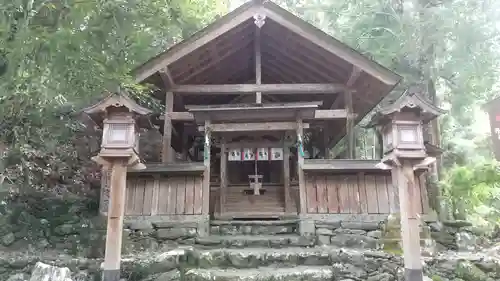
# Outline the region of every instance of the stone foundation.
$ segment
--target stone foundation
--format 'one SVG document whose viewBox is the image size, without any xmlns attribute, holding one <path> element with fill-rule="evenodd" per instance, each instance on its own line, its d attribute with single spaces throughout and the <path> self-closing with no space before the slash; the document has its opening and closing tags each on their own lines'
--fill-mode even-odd
<svg viewBox="0 0 500 281">
<path fill-rule="evenodd" d="M 211 221 L 211 225 L 210 232 L 211 235 L 263 235 L 286 234 L 295 234 L 298 230 L 298 225 L 297 227 L 298 220 L 282 220 L 278 221 Z"/>
<path fill-rule="evenodd" d="M 378 239 L 382 237 L 382 232 L 380 229 L 381 222 L 346 222 L 337 221 L 335 222 L 316 222 L 315 225 L 316 236 L 317 236 L 319 245 L 332 245 L 340 247 L 350 247 L 357 246 L 355 247 L 374 249 L 379 248 L 379 243 Z"/>
</svg>

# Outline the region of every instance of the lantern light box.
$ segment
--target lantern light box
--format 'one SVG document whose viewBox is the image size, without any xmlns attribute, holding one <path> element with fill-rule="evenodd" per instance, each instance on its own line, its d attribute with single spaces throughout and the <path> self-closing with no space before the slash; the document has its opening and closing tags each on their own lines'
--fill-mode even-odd
<svg viewBox="0 0 500 281">
<path fill-rule="evenodd" d="M 90 107 L 83 110 L 96 124 L 102 126 L 103 130 L 101 149 L 100 153 L 95 160 L 105 164 L 106 159 L 112 159 L 118 157 L 128 157 L 132 163 L 138 162 L 139 132 L 139 128 L 151 128 L 153 127 L 149 119 L 150 110 L 136 104 L 124 91 L 111 94 L 104 99 Z"/>
<path fill-rule="evenodd" d="M 443 110 L 433 105 L 419 94 L 415 89 L 408 90 L 395 101 L 379 110 L 372 118 L 369 127 L 374 127 L 381 131 L 383 138 L 383 152 L 386 159 L 405 158 L 417 159 L 426 157 L 426 147 L 423 135 L 423 126 L 444 112 Z"/>
</svg>

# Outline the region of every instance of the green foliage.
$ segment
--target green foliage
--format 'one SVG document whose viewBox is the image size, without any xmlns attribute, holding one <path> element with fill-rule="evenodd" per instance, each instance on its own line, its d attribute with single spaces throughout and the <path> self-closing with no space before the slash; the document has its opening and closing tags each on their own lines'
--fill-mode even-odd
<svg viewBox="0 0 500 281">
<path fill-rule="evenodd" d="M 441 183 L 443 194 L 443 199 L 447 201 L 455 218 L 462 219 L 472 219 L 477 223 L 491 223 L 496 224 L 500 222 L 500 175 L 499 171 L 500 167 L 499 163 L 495 162 L 490 162 L 481 164 L 462 166 L 457 165 L 448 170 Z"/>
<path fill-rule="evenodd" d="M 375 0 L 355 1 L 350 0 L 336 1 L 319 1 L 285 0 L 278 2 L 335 37 L 376 60 L 404 77 L 403 86 L 415 83 L 423 84 L 428 90 L 429 97 L 439 106 L 448 110 L 447 114 L 438 120 L 441 134 L 440 145 L 445 151 L 441 162 L 443 197 L 451 206 L 452 212 L 459 217 L 480 217 L 494 223 L 498 214 L 497 207 L 496 165 L 490 162 L 492 158 L 487 119 L 482 116 L 480 106 L 493 98 L 498 91 L 500 56 L 499 1 L 459 0 L 434 1 L 422 0 L 382 1 Z M 376 145 L 372 133 L 358 131 L 358 157 L 370 158 Z M 400 94 L 402 89 L 396 89 L 392 95 Z"/>
<path fill-rule="evenodd" d="M 87 138 L 83 124 L 75 116 L 78 110 L 99 98 L 105 90 L 114 90 L 118 84 L 130 88 L 140 101 L 157 110 L 162 109 L 142 92 L 148 89 L 138 88 L 130 74 L 132 68 L 146 61 L 161 51 L 205 25 L 224 9 L 220 1 L 119 0 L 115 1 L 83 1 L 69 0 L 57 1 L 8 0 L 0 2 L 0 132 L 0 145 L 6 145 L 6 155 L 0 158 L 3 163 L 0 172 L 4 183 L 12 184 L 19 191 L 25 189 L 52 189 L 69 185 L 81 185 L 86 183 L 91 172 L 84 166 L 90 155 L 76 154 L 75 140 Z"/>
</svg>

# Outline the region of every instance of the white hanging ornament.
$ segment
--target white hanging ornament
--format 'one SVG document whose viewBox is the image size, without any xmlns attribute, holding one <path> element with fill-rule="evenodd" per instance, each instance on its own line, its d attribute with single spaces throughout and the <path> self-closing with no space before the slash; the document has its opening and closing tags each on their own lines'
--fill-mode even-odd
<svg viewBox="0 0 500 281">
<path fill-rule="evenodd" d="M 265 15 L 257 14 L 256 14 L 252 17 L 254 18 L 254 22 L 258 28 L 261 28 L 265 23 L 266 16 Z"/>
</svg>

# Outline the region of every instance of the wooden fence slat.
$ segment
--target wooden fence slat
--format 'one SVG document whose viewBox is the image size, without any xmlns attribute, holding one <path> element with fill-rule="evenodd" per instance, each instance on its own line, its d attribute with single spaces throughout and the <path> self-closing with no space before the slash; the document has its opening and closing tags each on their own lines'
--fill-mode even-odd
<svg viewBox="0 0 500 281">
<path fill-rule="evenodd" d="M 185 214 L 193 214 L 194 212 L 194 205 L 193 207 L 194 199 L 194 192 L 195 186 L 194 177 L 192 176 L 187 176 L 186 179 L 186 191 Z"/>
<path fill-rule="evenodd" d="M 126 196 L 127 196 L 126 199 L 125 214 L 128 215 L 133 215 L 134 205 L 134 201 L 135 185 L 136 179 L 129 179 L 128 181 L 127 179 Z"/>
<path fill-rule="evenodd" d="M 365 185 L 367 200 L 367 205 L 368 213 L 373 214 L 379 213 L 378 204 L 377 193 L 375 181 L 375 176 L 371 175 L 365 175 Z"/>
<path fill-rule="evenodd" d="M 158 201 L 159 199 L 158 206 L 158 214 L 168 214 L 168 208 L 169 200 L 168 198 L 169 194 L 168 183 L 168 179 L 164 177 L 162 177 L 158 180 L 160 181 L 159 192 Z"/>
<path fill-rule="evenodd" d="M 349 190 L 348 177 L 344 176 L 339 176 L 339 185 L 340 183 L 339 192 L 340 212 L 341 213 L 350 213 L 350 203 Z"/>
<path fill-rule="evenodd" d="M 389 213 L 390 211 L 389 205 L 388 188 L 389 185 L 386 183 L 385 176 L 381 175 L 377 175 L 375 178 L 377 194 L 377 198 L 378 204 L 379 213 L 384 214 Z"/>
<path fill-rule="evenodd" d="M 310 213 L 317 213 L 317 200 L 316 181 L 316 177 L 315 177 L 311 175 L 307 175 L 306 178 L 306 184 L 307 212 Z"/>
<path fill-rule="evenodd" d="M 320 175 L 316 177 L 317 187 L 317 193 L 318 209 L 318 213 L 327 213 L 328 209 L 327 203 L 326 176 L 324 175 Z"/>
<path fill-rule="evenodd" d="M 153 202 L 154 181 L 154 179 L 153 178 L 149 178 L 144 180 L 145 191 L 144 194 L 142 210 L 142 215 L 151 215 L 151 213 Z"/>
<path fill-rule="evenodd" d="M 326 180 L 327 186 L 328 206 L 328 212 L 331 213 L 337 213 L 340 211 L 339 210 L 338 188 L 336 178 L 333 176 L 327 176 Z"/>
<path fill-rule="evenodd" d="M 358 176 L 358 185 L 359 193 L 360 209 L 360 213 L 366 214 L 367 212 L 368 214 L 367 198 L 365 182 L 365 177 L 364 173 L 359 173 Z"/>
<path fill-rule="evenodd" d="M 168 177 L 167 180 L 167 187 L 168 185 L 167 194 L 167 199 L 166 197 L 167 203 L 167 214 L 172 214 L 172 215 L 176 213 L 176 199 L 177 199 L 176 195 L 176 191 L 177 187 L 175 182 L 174 181 L 175 177 Z"/>
<path fill-rule="evenodd" d="M 202 177 L 196 177 L 194 181 L 194 214 L 201 214 L 202 212 L 202 202 L 203 198 L 202 189 Z"/>
<path fill-rule="evenodd" d="M 142 213 L 144 200 L 145 186 L 146 181 L 142 178 L 138 178 L 136 182 L 135 188 L 134 201 L 134 207 L 133 214 L 136 215 L 141 215 Z"/>
<path fill-rule="evenodd" d="M 362 212 L 361 211 L 360 202 L 360 198 L 358 180 L 358 176 L 356 175 L 349 175 L 349 179 L 348 180 L 349 184 L 350 208 L 350 212 L 354 214 Z"/>
<path fill-rule="evenodd" d="M 185 187 L 186 177 L 182 176 L 178 176 L 180 177 L 175 177 L 176 189 L 176 214 L 180 215 L 184 214 L 185 208 Z"/>
<path fill-rule="evenodd" d="M 421 173 L 423 174 L 419 175 L 418 179 L 420 190 L 421 196 L 422 210 L 423 214 L 429 214 L 430 210 L 429 199 L 427 191 L 426 177 L 425 173 Z"/>
</svg>

